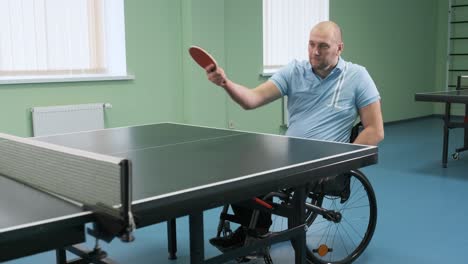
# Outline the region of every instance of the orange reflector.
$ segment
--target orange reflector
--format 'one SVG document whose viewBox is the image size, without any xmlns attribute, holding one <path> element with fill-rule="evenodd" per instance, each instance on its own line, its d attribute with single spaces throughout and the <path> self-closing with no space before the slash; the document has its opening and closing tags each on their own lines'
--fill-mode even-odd
<svg viewBox="0 0 468 264">
<path fill-rule="evenodd" d="M 329 249 L 326 245 L 322 244 L 318 247 L 317 252 L 321 257 L 322 257 L 326 255 L 329 251 Z"/>
</svg>

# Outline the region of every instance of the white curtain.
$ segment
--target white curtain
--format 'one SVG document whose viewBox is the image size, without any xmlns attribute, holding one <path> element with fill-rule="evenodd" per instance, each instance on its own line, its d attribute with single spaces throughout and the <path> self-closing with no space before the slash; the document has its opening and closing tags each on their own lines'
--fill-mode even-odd
<svg viewBox="0 0 468 264">
<path fill-rule="evenodd" d="M 329 20 L 329 0 L 263 0 L 263 61 L 265 69 L 274 69 L 285 65 L 293 59 L 303 60 L 307 58 L 307 48 L 310 29 L 319 22 Z"/>
<path fill-rule="evenodd" d="M 102 14 L 100 0 L 0 0 L 0 73 L 8 75 L 19 75 L 57 73 L 65 71 L 96 71 L 103 68 L 103 39 L 100 35 L 103 29 L 101 20 Z"/>
</svg>

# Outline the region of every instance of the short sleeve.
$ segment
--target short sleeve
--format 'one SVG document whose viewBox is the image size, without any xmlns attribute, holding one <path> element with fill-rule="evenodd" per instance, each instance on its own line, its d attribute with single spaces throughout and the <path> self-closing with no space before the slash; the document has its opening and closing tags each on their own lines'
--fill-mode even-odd
<svg viewBox="0 0 468 264">
<path fill-rule="evenodd" d="M 357 90 L 356 105 L 358 109 L 360 109 L 377 101 L 380 100 L 380 95 L 376 86 L 373 80 L 370 75 L 366 69 L 366 68 L 362 67 L 359 74 L 360 74 L 359 79 L 360 79 L 359 84 Z"/>
<path fill-rule="evenodd" d="M 289 95 L 290 89 L 291 80 L 294 69 L 296 67 L 297 61 L 294 60 L 274 74 L 269 80 L 273 82 L 280 91 L 283 97 Z"/>
</svg>

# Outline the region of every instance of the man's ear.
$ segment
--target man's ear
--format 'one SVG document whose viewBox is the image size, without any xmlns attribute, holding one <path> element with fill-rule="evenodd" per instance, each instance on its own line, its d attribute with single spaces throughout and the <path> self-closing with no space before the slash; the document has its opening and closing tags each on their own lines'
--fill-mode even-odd
<svg viewBox="0 0 468 264">
<path fill-rule="evenodd" d="M 344 48 L 344 43 L 342 42 L 338 44 L 338 54 L 341 54 L 343 52 Z"/>
</svg>

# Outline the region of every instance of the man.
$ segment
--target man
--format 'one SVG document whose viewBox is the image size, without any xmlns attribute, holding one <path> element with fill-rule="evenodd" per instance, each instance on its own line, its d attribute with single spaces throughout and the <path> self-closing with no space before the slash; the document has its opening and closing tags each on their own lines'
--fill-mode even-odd
<svg viewBox="0 0 468 264">
<path fill-rule="evenodd" d="M 376 145 L 384 138 L 384 133 L 379 94 L 374 82 L 364 67 L 343 60 L 340 56 L 344 47 L 341 30 L 337 24 L 330 21 L 318 23 L 310 32 L 308 50 L 309 61 L 294 61 L 276 73 L 267 81 L 252 90 L 228 79 L 222 68 L 211 65 L 206 68 L 208 79 L 215 84 L 224 88 L 231 98 L 245 109 L 254 109 L 271 102 L 284 96 L 288 97 L 289 124 L 286 135 L 291 136 L 343 142 L 349 142 L 351 129 L 358 115 L 364 128 L 353 143 L 372 145 Z M 240 228 L 229 238 L 216 238 L 209 241 L 214 245 L 223 248 L 229 248 L 242 243 L 245 238 L 245 234 Z M 261 214 L 257 226 L 259 233 L 263 233 L 271 224 L 271 220 L 268 214 Z M 252 211 L 240 206 L 232 205 L 235 214 L 247 220 L 241 225 L 248 222 Z"/>
</svg>

